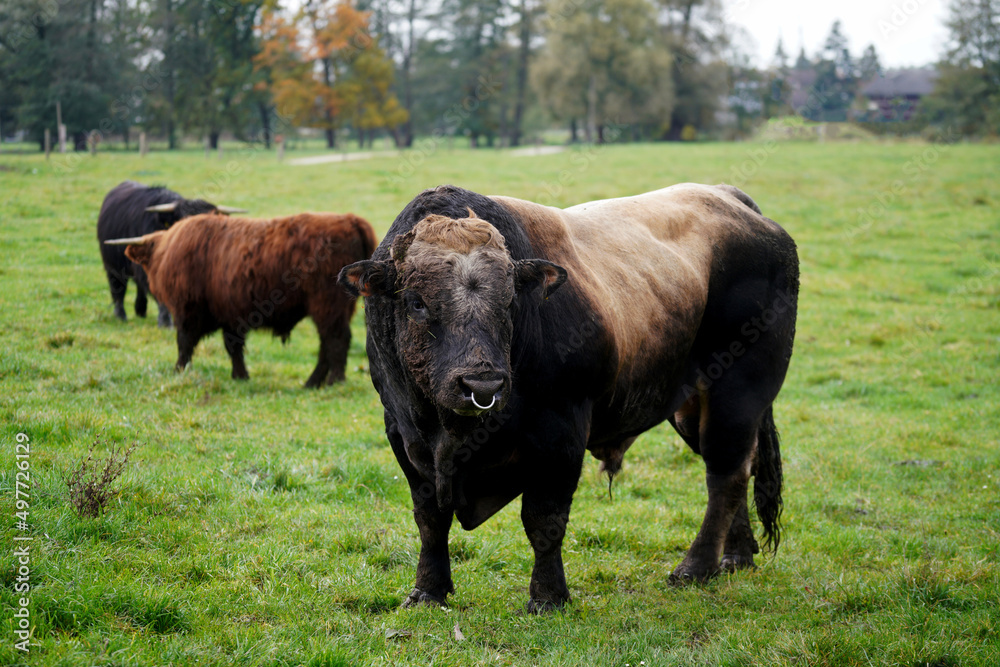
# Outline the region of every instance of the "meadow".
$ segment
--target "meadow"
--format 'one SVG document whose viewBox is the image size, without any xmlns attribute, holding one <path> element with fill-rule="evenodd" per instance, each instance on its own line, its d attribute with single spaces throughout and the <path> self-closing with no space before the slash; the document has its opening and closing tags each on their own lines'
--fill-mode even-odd
<svg viewBox="0 0 1000 667">
<path fill-rule="evenodd" d="M 588 146 L 553 155 L 526 157 L 425 143 L 399 157 L 293 167 L 262 151 L 234 150 L 206 159 L 204 152 L 62 156 L 0 155 L 0 496 L 4 553 L 0 573 L 0 664 L 61 665 L 819 665 L 1000 665 L 1000 146 L 970 144 L 770 143 Z M 399 210 L 423 188 L 445 183 L 562 206 L 690 181 L 739 184 L 798 241 L 802 279 L 798 332 L 790 373 L 774 408 L 785 461 L 785 536 L 776 557 L 758 557 L 759 568 L 698 585 L 672 588 L 667 579 L 699 527 L 705 500 L 703 464 L 667 426 L 656 427 L 631 448 L 611 499 L 595 460 L 588 460 L 575 499 L 564 552 L 573 601 L 564 611 L 539 617 L 523 613 L 532 558 L 515 502 L 474 532 L 451 531 L 456 590 L 449 608 L 398 609 L 412 585 L 419 543 L 407 487 L 384 437 L 381 406 L 367 374 L 362 308 L 355 317 L 347 381 L 315 392 L 301 388 L 315 362 L 318 340 L 312 322 L 301 322 L 286 346 L 263 331 L 250 336 L 247 352 L 249 382 L 234 382 L 219 334 L 201 342 L 190 369 L 176 373 L 174 332 L 133 316 L 134 285 L 129 287 L 126 324 L 114 319 L 94 232 L 103 194 L 125 178 L 158 184 L 267 216 L 310 210 L 354 211 L 384 233 Z M 77 516 L 64 481 L 97 439 L 100 458 L 107 443 L 138 443 L 112 502 L 97 519 Z M 30 653 L 15 648 L 20 592 L 15 549 L 29 545 Z M 15 524 L 15 473 L 18 460 L 29 461 L 28 530 Z M 19 432 L 31 442 L 28 458 L 14 457 Z"/>
</svg>

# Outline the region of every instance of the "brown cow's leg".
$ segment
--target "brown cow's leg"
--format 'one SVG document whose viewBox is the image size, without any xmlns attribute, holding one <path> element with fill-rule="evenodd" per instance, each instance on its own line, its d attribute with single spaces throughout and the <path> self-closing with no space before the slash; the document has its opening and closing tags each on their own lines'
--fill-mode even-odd
<svg viewBox="0 0 1000 667">
<path fill-rule="evenodd" d="M 321 339 L 319 355 L 317 365 L 305 384 L 305 388 L 318 388 L 324 383 L 325 379 L 329 373 L 329 365 L 327 361 L 327 355 L 326 348 L 328 344 L 325 340 Z"/>
<path fill-rule="evenodd" d="M 161 303 L 158 303 L 158 318 L 157 323 L 160 328 L 170 328 L 172 325 L 172 321 L 170 313 L 167 307 Z"/>
<path fill-rule="evenodd" d="M 305 388 L 315 388 L 325 384 L 330 385 L 345 379 L 345 371 L 351 336 L 349 322 L 339 324 L 335 322 L 330 324 L 324 315 L 312 317 L 316 324 L 320 339 L 320 347 L 317 365 L 305 384 Z"/>
<path fill-rule="evenodd" d="M 183 370 L 190 362 L 195 348 L 200 338 L 199 333 L 186 328 L 181 322 L 177 322 L 177 332 L 178 358 L 175 367 L 177 371 Z"/>
<path fill-rule="evenodd" d="M 754 537 L 752 529 L 746 500 L 744 499 L 733 520 L 725 540 L 724 551 L 720 564 L 721 571 L 733 572 L 740 569 L 754 567 L 754 554 L 759 553 L 759 547 Z"/>
<path fill-rule="evenodd" d="M 223 332 L 225 348 L 231 359 L 232 363 L 232 379 L 247 380 L 249 377 L 244 360 L 244 354 L 245 338 L 233 330 L 224 328 Z"/>
<path fill-rule="evenodd" d="M 329 345 L 327 357 L 329 366 L 329 374 L 327 378 L 327 384 L 332 384 L 344 380 L 348 354 L 351 338 L 351 333 L 349 325 L 341 328 L 332 338 Z"/>
</svg>

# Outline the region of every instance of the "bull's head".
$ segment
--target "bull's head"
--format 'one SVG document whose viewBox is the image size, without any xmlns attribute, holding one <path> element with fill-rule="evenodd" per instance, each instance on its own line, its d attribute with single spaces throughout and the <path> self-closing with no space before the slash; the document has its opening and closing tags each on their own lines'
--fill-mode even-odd
<svg viewBox="0 0 1000 667">
<path fill-rule="evenodd" d="M 126 245 L 125 255 L 132 261 L 142 266 L 145 270 L 149 270 L 152 261 L 154 256 L 154 250 L 157 244 L 166 232 L 164 231 L 159 231 L 139 237 L 107 240 L 106 245 Z"/>
<path fill-rule="evenodd" d="M 518 292 L 526 296 L 537 289 L 543 299 L 565 282 L 567 274 L 563 268 L 543 259 L 512 260 L 500 231 L 470 210 L 468 218 L 454 219 L 434 214 L 420 221 L 408 232 L 393 239 L 389 260 L 367 260 L 344 267 L 339 280 L 355 296 L 385 296 L 392 300 L 400 358 L 423 393 L 440 409 L 471 417 L 492 409 L 503 409 L 511 392 L 511 347 L 513 332 L 513 302 Z"/>
</svg>

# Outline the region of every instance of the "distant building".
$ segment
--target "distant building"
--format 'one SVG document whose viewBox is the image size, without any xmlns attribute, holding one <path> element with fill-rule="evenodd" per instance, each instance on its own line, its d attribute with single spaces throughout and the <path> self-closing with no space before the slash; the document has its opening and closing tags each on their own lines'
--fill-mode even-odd
<svg viewBox="0 0 1000 667">
<path fill-rule="evenodd" d="M 808 115 L 808 107 L 817 105 L 816 100 L 810 100 L 810 94 L 817 78 L 817 73 L 811 64 L 807 63 L 789 71 L 784 80 L 787 87 L 788 103 L 795 112 L 801 115 Z"/>
<path fill-rule="evenodd" d="M 906 121 L 912 117 L 921 99 L 933 91 L 938 72 L 932 67 L 889 70 L 862 86 L 861 93 L 867 101 L 867 111 L 864 120 L 877 122 Z"/>
</svg>

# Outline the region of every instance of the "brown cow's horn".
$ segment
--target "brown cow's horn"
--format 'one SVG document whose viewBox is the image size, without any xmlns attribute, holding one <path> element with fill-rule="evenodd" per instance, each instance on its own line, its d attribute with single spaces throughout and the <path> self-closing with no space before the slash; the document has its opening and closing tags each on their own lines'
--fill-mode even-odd
<svg viewBox="0 0 1000 667">
<path fill-rule="evenodd" d="M 217 209 L 219 212 L 227 214 L 244 213 L 249 212 L 248 209 L 238 208 L 226 206 L 218 206 Z"/>
<path fill-rule="evenodd" d="M 136 237 L 120 239 L 107 240 L 103 243 L 107 245 L 141 245 L 147 243 L 148 239 L 144 236 L 142 237 Z"/>
<path fill-rule="evenodd" d="M 162 204 L 149 207 L 145 209 L 148 212 L 171 212 L 175 210 L 177 205 L 177 201 L 172 203 Z"/>
</svg>

